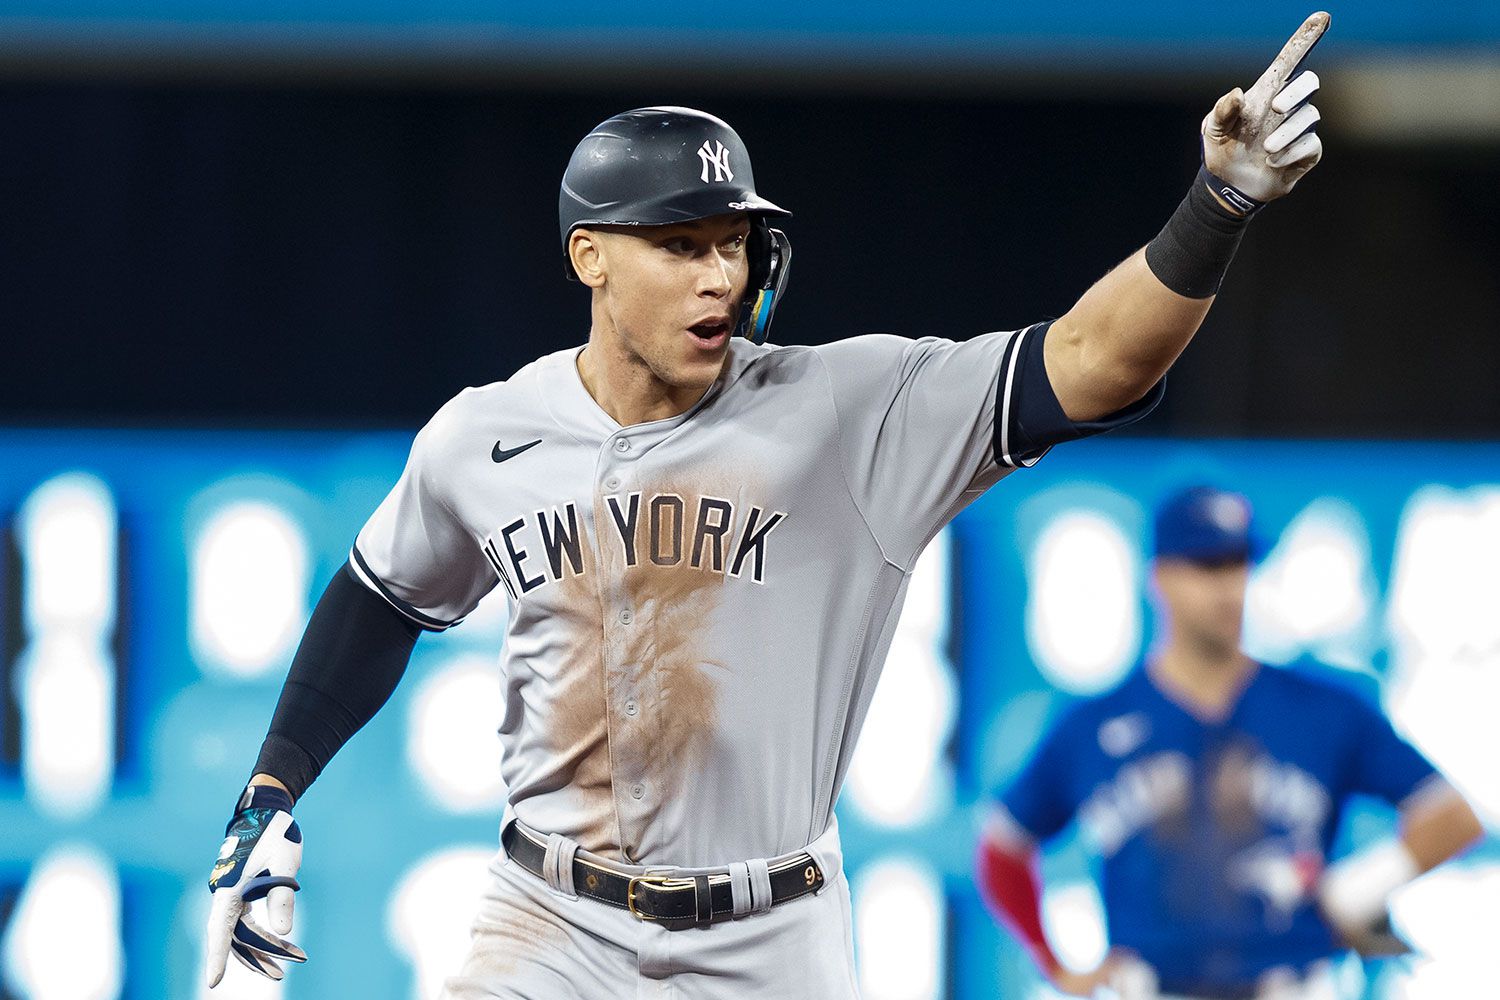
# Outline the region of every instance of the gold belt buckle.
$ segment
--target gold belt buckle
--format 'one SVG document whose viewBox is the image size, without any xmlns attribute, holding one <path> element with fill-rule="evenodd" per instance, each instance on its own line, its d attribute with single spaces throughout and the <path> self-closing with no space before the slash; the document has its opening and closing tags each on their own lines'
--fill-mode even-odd
<svg viewBox="0 0 1500 1000">
<path fill-rule="evenodd" d="M 669 892 L 696 885 L 693 879 L 676 878 L 664 875 L 645 874 L 629 877 L 627 887 L 627 907 L 632 916 L 643 921 L 657 921 L 663 918 L 641 912 L 636 906 L 636 886 L 643 883 Z"/>
</svg>

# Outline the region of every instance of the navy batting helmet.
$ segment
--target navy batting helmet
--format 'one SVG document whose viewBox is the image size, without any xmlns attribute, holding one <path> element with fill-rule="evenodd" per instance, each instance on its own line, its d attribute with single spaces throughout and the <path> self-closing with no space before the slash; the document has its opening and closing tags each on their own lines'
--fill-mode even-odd
<svg viewBox="0 0 1500 1000">
<path fill-rule="evenodd" d="M 592 225 L 662 225 L 739 212 L 749 213 L 752 225 L 747 247 L 750 269 L 747 292 L 735 333 L 763 343 L 789 274 L 790 242 L 782 231 L 770 228 L 765 218 L 792 214 L 756 193 L 750 160 L 742 140 L 728 124 L 704 112 L 678 107 L 651 107 L 624 112 L 599 124 L 576 146 L 562 180 L 559 201 L 559 220 L 564 253 L 573 230 Z M 566 273 L 575 277 L 569 260 Z"/>
</svg>

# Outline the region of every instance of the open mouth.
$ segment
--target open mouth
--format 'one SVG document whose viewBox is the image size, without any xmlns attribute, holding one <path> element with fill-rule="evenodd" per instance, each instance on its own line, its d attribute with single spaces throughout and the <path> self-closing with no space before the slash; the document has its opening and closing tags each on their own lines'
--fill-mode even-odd
<svg viewBox="0 0 1500 1000">
<path fill-rule="evenodd" d="M 687 329 L 690 335 L 699 346 L 706 348 L 719 348 L 727 341 L 730 331 L 730 324 L 726 321 L 712 321 L 695 324 Z"/>
</svg>

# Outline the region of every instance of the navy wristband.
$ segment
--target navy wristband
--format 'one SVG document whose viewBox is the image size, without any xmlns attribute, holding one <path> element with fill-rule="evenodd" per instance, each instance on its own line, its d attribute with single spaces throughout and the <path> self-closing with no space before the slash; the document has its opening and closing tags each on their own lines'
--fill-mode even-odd
<svg viewBox="0 0 1500 1000">
<path fill-rule="evenodd" d="M 247 809 L 256 808 L 264 808 L 292 812 L 293 802 L 289 793 L 273 785 L 248 785 L 236 806 L 235 815 Z"/>
</svg>

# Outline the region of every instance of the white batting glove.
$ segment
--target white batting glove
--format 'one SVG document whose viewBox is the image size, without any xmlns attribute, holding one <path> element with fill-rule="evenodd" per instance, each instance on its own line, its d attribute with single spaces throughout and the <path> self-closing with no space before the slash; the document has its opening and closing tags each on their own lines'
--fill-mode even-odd
<svg viewBox="0 0 1500 1000">
<path fill-rule="evenodd" d="M 295 878 L 302 858 L 301 831 L 291 815 L 291 797 L 279 787 L 254 785 L 247 787 L 226 830 L 226 836 L 209 881 L 212 901 L 206 936 L 207 980 L 211 989 L 223 978 L 229 953 L 253 971 L 277 981 L 284 977 L 279 961 L 306 962 L 306 953 L 283 937 L 292 929 L 294 893 L 300 888 Z M 250 903 L 265 897 L 272 930 L 268 932 L 250 919 Z"/>
<path fill-rule="evenodd" d="M 1280 53 L 1248 91 L 1237 88 L 1220 98 L 1202 124 L 1202 155 L 1210 186 L 1234 211 L 1247 216 L 1269 201 L 1284 196 L 1322 157 L 1322 142 L 1314 130 L 1321 116 L 1309 101 L 1320 85 L 1315 72 L 1296 70 L 1329 26 L 1330 14 L 1320 11 L 1310 16 L 1284 46 Z"/>
</svg>

